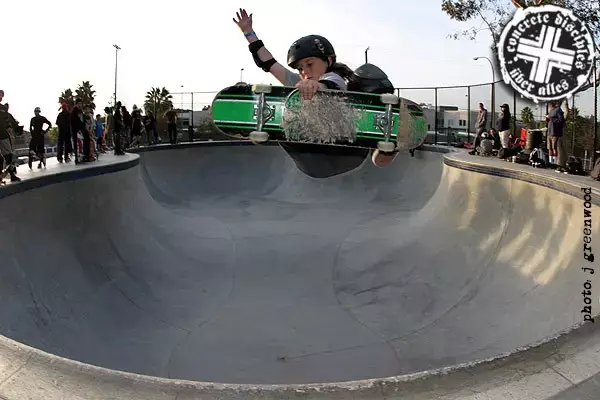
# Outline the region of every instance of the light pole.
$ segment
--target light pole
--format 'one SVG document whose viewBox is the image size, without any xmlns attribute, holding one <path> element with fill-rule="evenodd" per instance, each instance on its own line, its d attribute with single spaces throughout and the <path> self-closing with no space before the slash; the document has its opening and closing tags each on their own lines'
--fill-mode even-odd
<svg viewBox="0 0 600 400">
<path fill-rule="evenodd" d="M 181 112 L 183 113 L 184 108 L 183 107 L 183 93 L 184 85 L 181 85 L 181 97 L 180 95 L 181 99 L 180 101 L 181 103 Z"/>
<path fill-rule="evenodd" d="M 118 51 L 122 49 L 116 44 L 112 44 L 115 49 L 115 79 L 114 98 L 114 105 L 116 108 L 117 98 L 117 78 L 118 58 Z"/>
<path fill-rule="evenodd" d="M 244 68 L 241 68 L 240 71 L 240 83 L 243 82 L 243 74 Z"/>
<path fill-rule="evenodd" d="M 492 108 L 491 118 L 490 122 L 491 122 L 490 128 L 494 127 L 495 105 L 494 96 L 495 98 L 495 73 L 493 65 L 491 61 L 488 57 L 474 57 L 474 60 L 478 60 L 482 58 L 487 60 L 490 64 L 492 71 L 491 97 L 491 110 Z M 516 112 L 514 109 L 512 113 Z"/>
<path fill-rule="evenodd" d="M 370 50 L 370 46 L 368 46 L 365 51 L 365 63 L 368 63 L 368 51 Z"/>
</svg>

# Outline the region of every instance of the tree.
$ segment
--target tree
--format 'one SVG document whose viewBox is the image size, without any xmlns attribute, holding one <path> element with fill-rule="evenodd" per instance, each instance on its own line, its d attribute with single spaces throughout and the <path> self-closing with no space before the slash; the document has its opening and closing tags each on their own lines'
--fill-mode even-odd
<svg viewBox="0 0 600 400">
<path fill-rule="evenodd" d="M 556 5 L 571 9 L 577 17 L 586 22 L 596 39 L 600 39 L 600 5 L 598 0 L 545 0 L 541 1 L 537 0 L 442 0 L 441 9 L 452 19 L 461 22 L 466 22 L 479 20 L 480 24 L 454 33 L 448 36 L 454 39 L 466 38 L 474 41 L 480 31 L 489 30 L 491 36 L 493 53 L 496 54 L 496 44 L 499 40 L 502 30 L 518 6 L 525 8 L 539 3 Z"/>
<path fill-rule="evenodd" d="M 524 107 L 521 111 L 521 121 L 530 129 L 535 129 L 537 124 L 536 123 L 535 118 L 533 112 L 530 107 Z"/>
<path fill-rule="evenodd" d="M 71 108 L 74 104 L 74 100 L 73 93 L 71 89 L 66 89 L 66 90 L 62 92 L 58 99 L 59 105 L 59 110 L 61 110 L 62 104 L 67 103 Z"/>
<path fill-rule="evenodd" d="M 75 94 L 77 100 L 81 100 L 84 105 L 89 105 L 93 111 L 96 107 L 94 102 L 96 93 L 89 81 L 83 81 L 76 90 Z"/>
<path fill-rule="evenodd" d="M 56 144 L 58 139 L 58 127 L 54 126 L 48 130 L 47 136 L 51 144 Z"/>
<path fill-rule="evenodd" d="M 594 116 L 581 116 L 578 108 L 574 107 L 569 110 L 569 114 L 565 119 L 563 138 L 564 144 L 568 154 L 583 157 L 587 149 L 589 158 L 593 149 L 594 135 Z"/>
<path fill-rule="evenodd" d="M 155 115 L 156 119 L 163 114 L 168 110 L 174 106 L 172 101 L 173 97 L 168 90 L 164 87 L 162 88 L 154 87 L 146 93 L 144 104 L 143 107 L 146 113 L 151 112 Z"/>
<path fill-rule="evenodd" d="M 152 87 L 146 94 L 143 106 L 145 113 L 152 112 L 156 119 L 157 128 L 158 134 L 165 132 L 166 128 L 166 123 L 164 119 L 164 113 L 173 107 L 172 96 L 168 90 L 164 87 L 161 88 L 157 87 Z"/>
</svg>

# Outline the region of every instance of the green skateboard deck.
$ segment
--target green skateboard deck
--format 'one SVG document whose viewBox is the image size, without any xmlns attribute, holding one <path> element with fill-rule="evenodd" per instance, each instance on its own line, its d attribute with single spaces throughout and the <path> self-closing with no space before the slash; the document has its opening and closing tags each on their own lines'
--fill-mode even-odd
<svg viewBox="0 0 600 400">
<path fill-rule="evenodd" d="M 320 91 L 309 101 L 302 100 L 297 89 L 290 87 L 255 85 L 235 85 L 224 89 L 214 98 L 211 109 L 213 122 L 216 128 L 227 136 L 234 138 L 247 138 L 256 139 L 256 131 L 260 132 L 260 143 L 268 140 L 359 147 L 374 149 L 378 148 L 380 142 L 388 142 L 385 151 L 392 149 L 396 151 L 402 148 L 413 149 L 421 144 L 427 134 L 425 117 L 421 109 L 414 103 L 405 99 L 399 99 L 395 96 L 343 91 Z M 260 116 L 259 109 L 264 110 Z"/>
</svg>

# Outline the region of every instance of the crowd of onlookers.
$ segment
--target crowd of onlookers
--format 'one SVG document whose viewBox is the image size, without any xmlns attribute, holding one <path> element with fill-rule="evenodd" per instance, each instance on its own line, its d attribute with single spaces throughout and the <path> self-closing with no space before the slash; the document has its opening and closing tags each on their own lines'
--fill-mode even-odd
<svg viewBox="0 0 600 400">
<path fill-rule="evenodd" d="M 103 116 L 99 114 L 94 115 L 92 105 L 83 103 L 81 99 L 74 100 L 67 100 L 61 106 L 61 110 L 56 119 L 57 134 L 57 159 L 59 163 L 71 162 L 72 156 L 76 164 L 95 161 L 100 153 L 111 151 L 116 155 L 124 155 L 124 149 L 139 146 L 145 134 L 147 145 L 161 143 L 157 128 L 157 119 L 150 110 L 143 115 L 142 110 L 134 105 L 131 112 L 120 101 L 113 107 L 105 107 Z M 20 181 L 17 172 L 18 161 L 14 149 L 15 137 L 24 134 L 23 128 L 9 112 L 9 104 L 3 104 L 4 91 L 0 89 L 0 182 L 9 174 L 12 182 Z M 31 136 L 29 147 L 29 167 L 32 168 L 33 159 L 38 159 L 38 169 L 46 165 L 45 152 L 45 137 L 53 124 L 41 114 L 41 109 L 36 107 L 29 128 Z M 177 144 L 177 112 L 172 108 L 164 114 L 170 143 Z"/>
<path fill-rule="evenodd" d="M 557 102 L 550 102 L 546 118 L 547 128 L 535 131 L 536 136 L 526 131 L 525 138 L 515 132 L 511 133 L 511 112 L 508 104 L 502 104 L 500 108 L 501 112 L 494 128 L 486 129 L 488 122 L 488 113 L 483 103 L 479 103 L 479 111 L 476 123 L 476 137 L 470 154 L 486 155 L 490 156 L 496 154 L 499 158 L 508 159 L 526 159 L 518 156 L 527 156 L 530 162 L 535 158 L 535 162 L 528 163 L 535 165 L 555 166 L 558 172 L 566 172 L 567 162 L 567 154 L 563 142 L 563 137 L 565 121 L 565 116 L 563 110 Z M 536 140 L 531 139 L 531 148 L 524 148 L 529 134 Z M 546 138 L 545 144 L 542 139 L 544 129 Z M 528 152 L 523 155 L 523 151 Z"/>
</svg>

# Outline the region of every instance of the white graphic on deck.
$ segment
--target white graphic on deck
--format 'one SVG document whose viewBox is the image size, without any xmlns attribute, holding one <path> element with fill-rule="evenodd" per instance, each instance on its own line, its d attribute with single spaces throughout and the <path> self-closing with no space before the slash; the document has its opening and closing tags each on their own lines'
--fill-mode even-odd
<svg viewBox="0 0 600 400">
<path fill-rule="evenodd" d="M 576 51 L 559 47 L 558 44 L 563 30 L 552 27 L 543 26 L 538 40 L 531 40 L 522 38 L 519 43 L 517 50 L 518 57 L 533 63 L 529 79 L 539 83 L 549 84 L 551 74 L 554 68 L 557 68 L 566 71 L 570 71 L 573 63 Z"/>
</svg>

